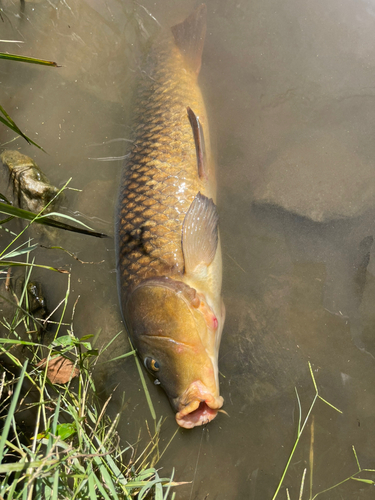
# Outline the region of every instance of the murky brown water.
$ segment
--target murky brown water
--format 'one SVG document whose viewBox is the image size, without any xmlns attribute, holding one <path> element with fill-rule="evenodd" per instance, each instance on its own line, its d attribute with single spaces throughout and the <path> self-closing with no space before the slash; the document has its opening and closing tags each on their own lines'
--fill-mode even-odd
<svg viewBox="0 0 375 500">
<path fill-rule="evenodd" d="M 294 388 L 298 388 L 305 416 L 314 393 L 307 362 L 312 364 L 321 395 L 344 412 L 339 414 L 319 400 L 313 410 L 315 427 L 312 490 L 314 495 L 357 471 L 351 446 L 355 445 L 362 467 L 375 468 L 375 340 L 375 271 L 371 240 L 375 230 L 375 144 L 374 81 L 375 5 L 372 0 L 352 2 L 297 0 L 208 0 L 208 31 L 200 80 L 209 111 L 218 164 L 219 202 L 224 263 L 224 295 L 227 317 L 220 355 L 221 389 L 229 417 L 222 414 L 205 429 L 180 430 L 159 463 L 167 475 L 175 467 L 177 480 L 193 482 L 177 489 L 177 498 L 184 500 L 271 499 L 296 436 L 298 409 Z M 113 236 L 113 215 L 122 160 L 107 160 L 125 155 L 130 133 L 129 116 L 133 87 L 149 37 L 157 32 L 159 23 L 166 28 L 183 19 L 194 8 L 194 1 L 154 1 L 79 0 L 26 2 L 22 13 L 20 2 L 2 1 L 1 39 L 23 40 L 25 44 L 0 44 L 0 49 L 55 60 L 64 67 L 56 69 L 0 61 L 1 103 L 19 126 L 47 150 L 48 156 L 18 139 L 2 147 L 18 148 L 32 157 L 58 187 L 72 176 L 71 186 L 84 192 L 68 192 L 65 202 L 68 212 Z M 100 342 L 106 343 L 122 329 L 117 298 L 113 239 L 97 240 L 64 233 L 58 243 L 84 260 L 104 263 L 82 265 L 58 250 L 41 250 L 36 261 L 72 268 L 71 306 L 80 295 L 75 314 L 75 333 L 82 336 L 100 331 Z M 151 419 L 133 359 L 102 366 L 97 371 L 104 397 L 116 387 L 110 411 L 116 412 L 126 401 L 120 428 L 123 444 L 137 440 L 138 428 Z M 309 466 L 310 421 L 285 480 L 292 499 L 297 499 L 303 470 Z M 177 428 L 163 392 L 149 384 L 157 416 L 167 417 L 161 433 L 162 449 Z M 320 497 L 327 499 L 373 499 L 373 485 L 350 481 Z M 68 278 L 36 270 L 34 277 L 43 282 L 51 309 L 64 297 Z M 109 359 L 128 349 L 125 333 L 106 351 Z M 1 145 L 14 138 L 14 134 L 1 127 Z M 308 470 L 303 498 L 309 498 L 310 479 Z M 277 498 L 287 498 L 284 487 Z M 148 442 L 145 430 L 142 443 Z"/>
</svg>

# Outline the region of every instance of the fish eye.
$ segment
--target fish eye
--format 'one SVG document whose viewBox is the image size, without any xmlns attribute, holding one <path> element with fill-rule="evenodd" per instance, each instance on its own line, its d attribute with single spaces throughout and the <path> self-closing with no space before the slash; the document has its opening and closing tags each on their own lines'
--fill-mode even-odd
<svg viewBox="0 0 375 500">
<path fill-rule="evenodd" d="M 146 357 L 144 360 L 144 364 L 147 369 L 152 372 L 156 372 L 159 371 L 160 367 L 159 363 L 154 359 L 150 357 Z"/>
</svg>

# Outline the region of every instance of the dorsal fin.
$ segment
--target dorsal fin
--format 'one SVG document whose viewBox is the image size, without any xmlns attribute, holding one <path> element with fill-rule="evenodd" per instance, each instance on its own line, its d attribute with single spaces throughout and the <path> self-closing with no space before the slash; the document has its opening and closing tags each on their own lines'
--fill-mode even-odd
<svg viewBox="0 0 375 500">
<path fill-rule="evenodd" d="M 199 119 L 190 107 L 187 107 L 187 111 L 189 119 L 192 129 L 195 143 L 197 159 L 198 173 L 200 179 L 207 178 L 207 170 L 205 148 L 204 133 L 201 125 Z"/>
<path fill-rule="evenodd" d="M 194 12 L 181 23 L 177 24 L 171 28 L 176 44 L 185 58 L 191 70 L 198 74 L 201 66 L 201 61 L 205 37 L 206 31 L 206 15 L 207 9 L 205 4 L 201 4 Z"/>
</svg>

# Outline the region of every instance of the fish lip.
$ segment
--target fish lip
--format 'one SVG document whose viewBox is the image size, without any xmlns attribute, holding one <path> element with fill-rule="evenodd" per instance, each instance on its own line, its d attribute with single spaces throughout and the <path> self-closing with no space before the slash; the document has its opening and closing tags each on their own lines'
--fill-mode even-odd
<svg viewBox="0 0 375 500">
<path fill-rule="evenodd" d="M 201 381 L 194 381 L 181 396 L 174 401 L 178 409 L 176 416 L 176 421 L 178 425 L 184 428 L 190 429 L 194 427 L 207 424 L 215 418 L 224 401 L 221 396 L 214 396 Z"/>
</svg>

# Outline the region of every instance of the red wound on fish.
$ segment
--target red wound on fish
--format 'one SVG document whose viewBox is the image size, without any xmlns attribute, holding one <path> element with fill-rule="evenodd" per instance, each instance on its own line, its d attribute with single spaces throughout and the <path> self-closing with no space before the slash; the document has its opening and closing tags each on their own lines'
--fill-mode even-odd
<svg viewBox="0 0 375 500">
<path fill-rule="evenodd" d="M 218 326 L 218 321 L 216 317 L 214 315 L 213 321 L 214 329 L 216 330 Z"/>
</svg>

